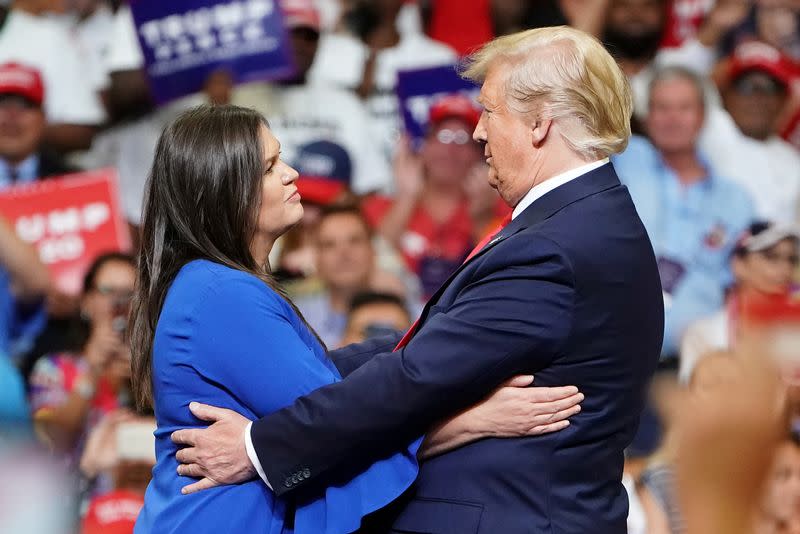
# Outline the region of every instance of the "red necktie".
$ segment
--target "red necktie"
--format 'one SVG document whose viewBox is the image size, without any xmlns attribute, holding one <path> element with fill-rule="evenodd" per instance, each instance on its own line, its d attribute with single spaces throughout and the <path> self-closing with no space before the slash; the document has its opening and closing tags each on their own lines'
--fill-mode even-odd
<svg viewBox="0 0 800 534">
<path fill-rule="evenodd" d="M 480 251 L 490 242 L 494 239 L 497 234 L 512 220 L 512 215 L 510 212 L 491 233 L 490 232 L 477 244 L 464 261 L 465 264 Z M 405 334 L 393 351 L 396 351 L 406 346 L 415 333 L 419 322 L 418 318 Z"/>
</svg>

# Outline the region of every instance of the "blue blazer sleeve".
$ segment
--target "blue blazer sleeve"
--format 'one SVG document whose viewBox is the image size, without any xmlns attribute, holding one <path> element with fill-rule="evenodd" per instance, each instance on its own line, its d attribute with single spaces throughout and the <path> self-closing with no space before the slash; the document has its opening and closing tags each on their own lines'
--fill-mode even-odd
<svg viewBox="0 0 800 534">
<path fill-rule="evenodd" d="M 342 376 L 348 375 L 378 354 L 392 351 L 402 338 L 402 334 L 395 334 L 371 339 L 358 344 L 354 344 L 329 352 L 328 355 L 335 365 Z"/>
<path fill-rule="evenodd" d="M 288 405 L 299 396 L 340 380 L 334 365 L 325 357 L 324 351 L 282 298 L 255 277 L 241 273 L 236 273 L 217 281 L 209 290 L 193 315 L 193 332 L 197 354 L 186 354 L 188 363 L 207 379 L 228 390 L 257 416 L 262 416 Z M 388 504 L 409 487 L 417 475 L 416 452 L 419 440 L 406 449 L 399 440 L 393 453 L 366 466 L 335 487 L 324 487 L 308 495 L 296 506 L 295 533 L 300 534 L 339 533 L 358 530 L 362 517 Z"/>
<path fill-rule="evenodd" d="M 314 477 L 358 464 L 385 452 L 393 440 L 424 433 L 435 421 L 477 402 L 505 379 L 520 372 L 533 373 L 547 366 L 565 347 L 572 324 L 575 285 L 569 261 L 557 245 L 546 238 L 526 236 L 526 247 L 506 246 L 501 259 L 486 267 L 479 279 L 464 287 L 452 307 L 431 315 L 408 345 L 396 353 L 382 353 L 354 371 L 343 381 L 302 397 L 290 407 L 254 422 L 251 433 L 254 447 L 269 480 L 277 482 L 276 492 L 283 493 L 289 489 L 281 486 L 296 466 L 309 469 L 312 475 L 297 486 L 314 485 Z"/>
</svg>

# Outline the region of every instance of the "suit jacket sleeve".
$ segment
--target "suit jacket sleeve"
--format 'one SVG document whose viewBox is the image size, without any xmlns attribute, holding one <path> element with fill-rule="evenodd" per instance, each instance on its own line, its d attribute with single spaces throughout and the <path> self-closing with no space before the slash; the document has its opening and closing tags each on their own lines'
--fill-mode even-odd
<svg viewBox="0 0 800 534">
<path fill-rule="evenodd" d="M 318 484 L 329 484 L 372 459 L 384 457 L 423 433 L 436 421 L 478 401 L 504 380 L 516 374 L 536 372 L 546 366 L 563 350 L 571 328 L 575 287 L 569 262 L 558 246 L 550 240 L 529 234 L 515 244 L 505 243 L 479 258 L 474 281 L 463 288 L 451 307 L 431 315 L 408 345 L 398 352 L 377 355 L 340 382 L 320 389 L 296 401 L 293 405 L 254 422 L 251 435 L 256 454 L 277 494 L 305 487 L 312 490 Z M 299 484 L 291 484 L 291 475 L 299 470 L 311 475 Z"/>
<path fill-rule="evenodd" d="M 392 351 L 402 338 L 402 334 L 395 334 L 371 339 L 357 344 L 352 344 L 342 348 L 328 352 L 329 358 L 334 362 L 342 377 L 345 377 L 364 364 L 378 354 Z"/>
</svg>

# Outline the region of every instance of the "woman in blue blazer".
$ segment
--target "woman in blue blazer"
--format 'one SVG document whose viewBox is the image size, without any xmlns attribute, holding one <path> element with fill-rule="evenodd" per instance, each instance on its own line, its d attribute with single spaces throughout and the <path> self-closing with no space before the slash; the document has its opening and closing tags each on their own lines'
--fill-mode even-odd
<svg viewBox="0 0 800 534">
<path fill-rule="evenodd" d="M 275 240 L 302 219 L 303 209 L 294 183 L 298 174 L 280 159 L 280 144 L 270 132 L 266 121 L 256 112 L 232 106 L 200 107 L 183 114 L 163 132 L 158 144 L 145 203 L 136 298 L 134 302 L 132 336 L 134 390 L 140 406 L 152 406 L 157 420 L 156 443 L 157 462 L 136 527 L 136 534 L 222 532 L 324 534 L 351 533 L 359 528 L 363 517 L 397 499 L 416 478 L 419 441 L 397 444 L 397 452 L 337 480 L 320 492 L 287 499 L 278 498 L 259 479 L 189 495 L 180 493 L 185 483 L 177 474 L 176 448 L 169 435 L 179 428 L 206 426 L 191 415 L 188 404 L 195 401 L 226 407 L 256 419 L 293 403 L 297 398 L 341 378 L 319 340 L 269 275 L 268 255 Z M 461 430 L 468 413 L 439 428 L 435 448 L 454 446 L 482 435 L 470 428 L 469 438 Z M 509 400 L 498 393 L 495 407 Z M 509 426 L 510 435 L 519 430 Z"/>
</svg>

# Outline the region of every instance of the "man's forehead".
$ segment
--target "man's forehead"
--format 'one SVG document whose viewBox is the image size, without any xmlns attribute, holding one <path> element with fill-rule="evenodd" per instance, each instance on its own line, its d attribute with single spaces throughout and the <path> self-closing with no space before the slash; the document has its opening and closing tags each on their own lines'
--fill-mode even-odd
<svg viewBox="0 0 800 534">
<path fill-rule="evenodd" d="M 504 65 L 497 64 L 490 67 L 486 74 L 478 99 L 480 103 L 492 102 L 497 100 L 498 93 L 501 83 L 505 76 L 505 72 Z"/>
<path fill-rule="evenodd" d="M 478 103 L 484 106 L 491 106 L 495 104 L 497 100 L 497 89 L 485 83 L 484 84 L 477 99 Z"/>
</svg>

